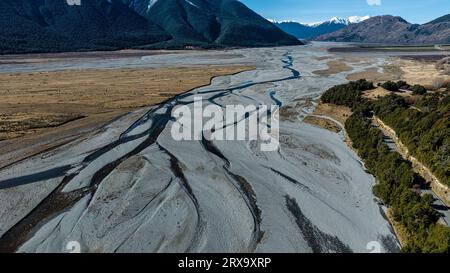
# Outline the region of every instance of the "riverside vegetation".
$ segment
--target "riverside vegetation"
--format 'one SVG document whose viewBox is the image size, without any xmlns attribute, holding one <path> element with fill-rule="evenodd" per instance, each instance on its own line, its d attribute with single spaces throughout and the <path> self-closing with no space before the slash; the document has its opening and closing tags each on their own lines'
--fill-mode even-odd
<svg viewBox="0 0 450 273">
<path fill-rule="evenodd" d="M 346 120 L 345 127 L 353 146 L 364 161 L 366 167 L 377 179 L 377 183 L 373 190 L 375 195 L 391 209 L 393 219 L 401 226 L 406 238 L 406 245 L 402 248 L 403 252 L 440 253 L 450 253 L 450 228 L 438 223 L 440 216 L 438 212 L 432 208 L 433 198 L 430 194 L 421 195 L 418 189 L 421 179 L 413 170 L 411 163 L 403 159 L 398 152 L 390 150 L 388 146 L 384 141 L 384 135 L 380 130 L 372 125 L 371 119 L 374 113 L 396 131 L 401 141 L 407 146 L 411 153 L 428 166 L 443 183 L 450 186 L 450 95 L 445 93 L 439 93 L 420 95 L 411 100 L 392 94 L 374 101 L 367 100 L 362 97 L 363 91 L 375 88 L 373 83 L 363 80 L 332 87 L 322 97 L 322 102 L 348 106 L 352 108 L 353 114 Z"/>
</svg>

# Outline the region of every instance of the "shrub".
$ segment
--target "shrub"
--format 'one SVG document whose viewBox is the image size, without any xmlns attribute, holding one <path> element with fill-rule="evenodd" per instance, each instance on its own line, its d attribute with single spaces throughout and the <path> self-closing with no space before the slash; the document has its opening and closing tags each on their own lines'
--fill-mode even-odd
<svg viewBox="0 0 450 273">
<path fill-rule="evenodd" d="M 411 86 L 406 82 L 404 81 L 398 81 L 396 84 L 399 90 L 400 89 L 410 90 Z"/>
<path fill-rule="evenodd" d="M 329 89 L 323 94 L 321 98 L 322 102 L 327 103 L 332 103 L 338 105 L 344 105 L 352 108 L 362 102 L 362 91 L 370 90 L 375 88 L 372 82 L 366 81 L 365 79 L 361 79 L 361 80 L 349 82 L 349 83 L 336 86 Z"/>
<path fill-rule="evenodd" d="M 412 88 L 413 94 L 416 95 L 423 95 L 427 93 L 427 89 L 424 87 L 420 85 L 414 85 Z"/>
<path fill-rule="evenodd" d="M 395 92 L 399 91 L 399 89 L 397 83 L 390 81 L 388 81 L 384 83 L 383 82 L 382 86 L 384 89 Z"/>
</svg>

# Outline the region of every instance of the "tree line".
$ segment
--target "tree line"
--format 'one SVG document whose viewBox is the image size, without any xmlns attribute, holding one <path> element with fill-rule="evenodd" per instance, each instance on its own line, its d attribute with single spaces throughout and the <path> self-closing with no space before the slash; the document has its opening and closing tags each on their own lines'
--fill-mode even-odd
<svg viewBox="0 0 450 273">
<path fill-rule="evenodd" d="M 365 80 L 362 80 L 330 88 L 322 97 L 323 102 L 352 107 L 353 113 L 345 123 L 346 131 L 359 155 L 364 160 L 367 170 L 377 178 L 377 183 L 374 187 L 373 192 L 382 202 L 391 208 L 395 221 L 402 225 L 407 234 L 408 244 L 401 250 L 405 252 L 436 253 L 450 253 L 450 228 L 437 223 L 440 216 L 438 212 L 432 208 L 433 199 L 432 195 L 421 195 L 417 189 L 422 179 L 414 172 L 410 162 L 404 160 L 398 152 L 390 150 L 385 142 L 383 133 L 377 128 L 372 125 L 371 119 L 374 112 L 385 122 L 399 133 L 401 139 L 410 140 L 407 145 L 414 147 L 415 152 L 430 156 L 435 153 L 428 163 L 443 164 L 442 152 L 449 156 L 448 148 L 441 148 L 443 143 L 449 144 L 450 139 L 448 119 L 449 107 L 449 97 L 443 97 L 436 95 L 427 95 L 422 97 L 413 105 L 422 111 L 410 109 L 411 105 L 404 99 L 396 95 L 390 95 L 373 102 L 361 98 L 363 91 L 375 88 L 373 84 Z M 439 173 L 446 176 L 448 180 L 448 173 Z M 419 157 L 420 161 L 425 158 Z"/>
<path fill-rule="evenodd" d="M 450 96 L 439 93 L 436 93 L 424 96 L 413 103 L 409 102 L 401 97 L 393 95 L 382 98 L 373 103 L 373 111 L 379 117 L 389 126 L 395 130 L 401 141 L 405 144 L 412 155 L 417 158 L 429 168 L 440 180 L 443 183 L 450 186 Z"/>
</svg>

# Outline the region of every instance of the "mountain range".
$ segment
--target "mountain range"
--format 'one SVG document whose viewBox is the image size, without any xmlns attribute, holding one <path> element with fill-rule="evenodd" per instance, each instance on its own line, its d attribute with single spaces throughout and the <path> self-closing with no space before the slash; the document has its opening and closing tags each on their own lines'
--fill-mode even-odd
<svg viewBox="0 0 450 273">
<path fill-rule="evenodd" d="M 353 16 L 345 19 L 335 17 L 327 21 L 309 24 L 288 21 L 280 22 L 266 20 L 237 0 L 0 0 L 0 54 L 42 52 L 84 51 L 93 50 L 113 50 L 127 48 L 154 49 L 178 49 L 195 47 L 206 48 L 301 45 L 300 39 L 326 41 L 389 44 L 450 44 L 450 15 L 443 16 L 423 25 L 412 24 L 399 17 L 390 16 L 362 17 Z"/>
<path fill-rule="evenodd" d="M 300 39 L 308 40 L 324 34 L 331 33 L 344 28 L 351 24 L 355 24 L 371 18 L 368 16 L 361 17 L 357 16 L 353 16 L 345 19 L 337 17 L 331 18 L 330 20 L 313 23 L 302 23 L 294 21 L 279 21 L 269 20 L 285 32 L 290 34 Z"/>
<path fill-rule="evenodd" d="M 315 38 L 313 40 L 323 41 L 350 42 L 385 44 L 412 45 L 423 44 L 450 44 L 450 14 L 421 25 L 417 24 L 411 24 L 402 18 L 388 15 L 373 17 L 357 24 L 352 24 L 344 28 L 331 33 L 325 34 Z"/>
<path fill-rule="evenodd" d="M 72 0 L 0 0 L 0 53 L 56 52 L 65 51 L 100 50 L 109 50 L 125 48 L 147 48 L 151 49 L 162 48 L 208 47 L 236 47 L 297 45 L 301 43 L 298 39 L 284 32 L 236 0 L 80 0 L 80 5 Z"/>
</svg>

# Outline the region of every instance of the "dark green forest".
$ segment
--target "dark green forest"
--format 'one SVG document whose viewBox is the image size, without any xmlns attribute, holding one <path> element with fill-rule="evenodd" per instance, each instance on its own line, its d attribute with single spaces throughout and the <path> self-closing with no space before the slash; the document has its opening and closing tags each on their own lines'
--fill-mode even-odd
<svg viewBox="0 0 450 273">
<path fill-rule="evenodd" d="M 173 0 L 157 1 L 149 10 L 148 1 L 124 0 L 98 0 L 84 1 L 82 5 L 68 5 L 66 0 L 1 0 L 0 5 L 0 54 L 46 52 L 105 50 L 114 50 L 128 48 L 151 49 L 181 49 L 186 47 L 219 48 L 239 46 L 246 47 L 265 46 L 298 45 L 302 44 L 298 39 L 285 33 L 238 1 L 222 0 L 205 0 L 194 7 L 185 0 Z"/>
<path fill-rule="evenodd" d="M 439 214 L 432 208 L 433 198 L 430 194 L 421 196 L 417 190 L 422 180 L 414 171 L 410 163 L 404 160 L 398 152 L 391 151 L 384 141 L 383 133 L 377 128 L 372 125 L 371 119 L 374 113 L 400 133 L 402 139 L 409 140 L 408 147 L 412 147 L 417 154 L 429 159 L 423 162 L 436 166 L 433 170 L 440 170 L 441 177 L 448 179 L 448 170 L 449 164 L 448 157 L 449 153 L 448 146 L 450 139 L 449 128 L 449 97 L 442 95 L 429 95 L 423 96 L 413 105 L 422 111 L 410 109 L 411 105 L 404 99 L 396 95 L 392 95 L 382 98 L 375 102 L 364 100 L 361 96 L 363 90 L 369 89 L 374 86 L 364 80 L 334 87 L 328 90 L 322 98 L 322 102 L 331 103 L 352 107 L 354 113 L 348 119 L 345 125 L 348 134 L 360 157 L 364 160 L 367 170 L 377 178 L 377 184 L 373 190 L 375 195 L 386 205 L 392 209 L 394 219 L 403 226 L 407 233 L 408 245 L 403 248 L 403 252 L 424 253 L 450 253 L 450 228 L 438 224 Z"/>
<path fill-rule="evenodd" d="M 424 164 L 445 184 L 450 185 L 450 96 L 441 94 L 431 94 L 421 97 L 416 103 L 408 103 L 404 98 L 394 95 L 382 98 L 373 103 L 373 110 L 377 116 L 381 118 L 386 124 L 395 130 L 400 139 L 407 147 L 412 155 L 420 160 Z"/>
<path fill-rule="evenodd" d="M 321 98 L 322 102 L 327 103 L 331 103 L 333 104 L 347 106 L 351 108 L 357 106 L 363 102 L 362 95 L 362 91 L 370 90 L 375 88 L 372 82 L 366 81 L 365 79 L 361 79 L 361 80 L 349 82 L 350 83 L 335 86 L 331 88 L 324 93 Z"/>
</svg>

